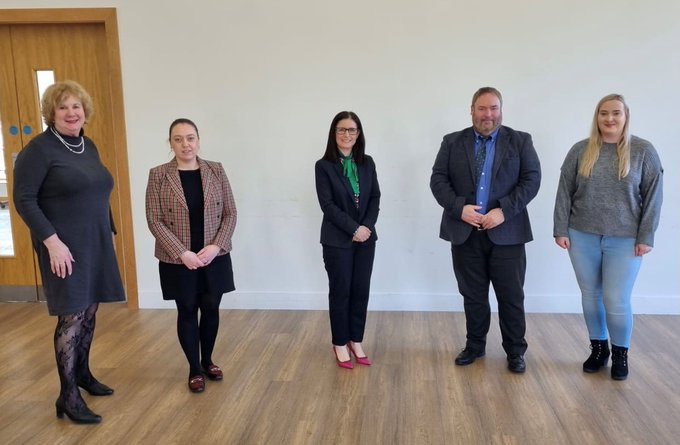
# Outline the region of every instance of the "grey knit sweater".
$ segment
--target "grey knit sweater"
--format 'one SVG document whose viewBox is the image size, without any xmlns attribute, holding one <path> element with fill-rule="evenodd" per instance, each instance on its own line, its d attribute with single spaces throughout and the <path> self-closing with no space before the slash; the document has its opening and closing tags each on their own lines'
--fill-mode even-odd
<svg viewBox="0 0 680 445">
<path fill-rule="evenodd" d="M 632 237 L 636 239 L 636 244 L 654 245 L 654 234 L 659 222 L 662 199 L 662 188 L 663 170 L 659 157 L 651 143 L 636 136 L 631 136 L 631 162 L 630 171 L 626 178 L 618 179 L 618 157 L 615 143 L 606 143 L 601 147 L 599 157 L 595 164 L 590 178 L 585 178 L 578 174 L 578 166 L 589 139 L 583 140 L 575 144 L 568 153 L 561 168 L 561 174 L 555 203 L 553 236 L 568 237 L 568 228 L 588 233 L 611 236 Z"/>
</svg>

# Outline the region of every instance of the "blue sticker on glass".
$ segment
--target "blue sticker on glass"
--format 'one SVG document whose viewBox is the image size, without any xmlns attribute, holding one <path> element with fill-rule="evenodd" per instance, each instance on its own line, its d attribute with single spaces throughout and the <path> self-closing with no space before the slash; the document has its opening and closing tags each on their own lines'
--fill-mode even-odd
<svg viewBox="0 0 680 445">
<path fill-rule="evenodd" d="M 32 127 L 30 125 L 26 125 L 23 127 L 23 131 L 25 135 L 30 135 L 32 132 Z"/>
<path fill-rule="evenodd" d="M 11 125 L 9 129 L 9 133 L 12 135 L 17 135 L 19 132 L 19 130 L 17 126 L 13 125 Z"/>
</svg>

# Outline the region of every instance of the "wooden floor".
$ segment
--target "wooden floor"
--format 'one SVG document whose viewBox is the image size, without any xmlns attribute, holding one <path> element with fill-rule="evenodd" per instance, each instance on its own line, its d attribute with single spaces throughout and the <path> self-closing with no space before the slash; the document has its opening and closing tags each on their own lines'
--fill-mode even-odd
<svg viewBox="0 0 680 445">
<path fill-rule="evenodd" d="M 284 311 L 224 310 L 221 315 L 221 328 L 214 359 L 225 370 L 224 382 L 209 382 L 203 394 L 190 394 L 186 385 L 188 369 L 175 335 L 175 310 L 128 310 L 120 305 L 101 305 L 92 356 L 94 375 L 117 390 L 113 396 L 96 398 L 83 393 L 90 407 L 104 418 L 99 426 L 79 425 L 55 417 L 54 403 L 59 391 L 52 346 L 54 320 L 41 304 L 0 304 L 0 443 L 5 444 L 475 444 L 679 444 L 680 438 L 680 316 L 636 316 L 630 359 L 631 375 L 625 382 L 612 381 L 607 372 L 583 374 L 580 363 L 588 356 L 587 337 L 581 315 L 528 314 L 527 374 L 519 375 L 508 373 L 494 316 L 486 357 L 467 367 L 454 366 L 453 360 L 464 340 L 464 318 L 462 313 L 418 312 L 370 312 L 364 345 L 375 365 L 347 371 L 336 367 L 331 351 L 326 311 Z"/>
</svg>

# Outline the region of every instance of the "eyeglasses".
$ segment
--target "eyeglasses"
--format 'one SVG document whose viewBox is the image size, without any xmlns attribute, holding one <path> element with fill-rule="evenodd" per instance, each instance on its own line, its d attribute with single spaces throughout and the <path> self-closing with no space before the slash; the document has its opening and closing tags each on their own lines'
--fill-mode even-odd
<svg viewBox="0 0 680 445">
<path fill-rule="evenodd" d="M 348 128 L 336 127 L 335 129 L 336 133 L 341 135 L 346 133 L 352 136 L 354 136 L 358 134 L 360 129 L 356 128 Z"/>
</svg>

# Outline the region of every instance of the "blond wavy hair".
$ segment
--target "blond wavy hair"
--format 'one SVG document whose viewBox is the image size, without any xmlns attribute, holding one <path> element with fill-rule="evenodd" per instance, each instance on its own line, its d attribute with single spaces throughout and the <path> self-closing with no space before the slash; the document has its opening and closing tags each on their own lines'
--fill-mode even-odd
<svg viewBox="0 0 680 445">
<path fill-rule="evenodd" d="M 41 102 L 41 114 L 46 125 L 54 127 L 54 122 L 55 111 L 60 104 L 70 96 L 78 99 L 82 105 L 85 119 L 87 123 L 94 112 L 92 99 L 88 92 L 77 82 L 70 80 L 57 82 L 49 86 L 44 93 Z"/>
<path fill-rule="evenodd" d="M 599 157 L 600 150 L 603 144 L 603 140 L 598 123 L 598 117 L 600 109 L 605 102 L 615 100 L 621 102 L 623 105 L 626 118 L 621 136 L 617 144 L 618 166 L 619 179 L 626 177 L 630 170 L 630 136 L 629 132 L 630 112 L 623 95 L 619 94 L 610 94 L 600 99 L 596 107 L 593 118 L 590 135 L 586 149 L 583 154 L 578 171 L 583 177 L 590 177 L 594 166 Z"/>
</svg>

